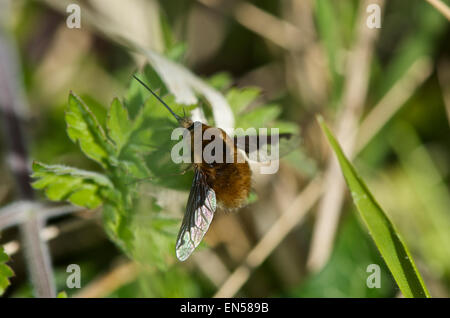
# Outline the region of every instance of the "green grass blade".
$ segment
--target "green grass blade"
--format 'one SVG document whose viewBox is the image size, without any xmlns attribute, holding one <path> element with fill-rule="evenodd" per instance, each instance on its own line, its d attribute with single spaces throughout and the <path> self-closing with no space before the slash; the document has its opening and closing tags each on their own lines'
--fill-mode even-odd
<svg viewBox="0 0 450 318">
<path fill-rule="evenodd" d="M 404 242 L 388 217 L 379 205 L 359 175 L 344 154 L 340 146 L 329 129 L 320 116 L 318 120 L 324 132 L 338 159 L 343 175 L 350 190 L 355 204 L 371 235 L 378 249 L 386 263 L 400 289 L 405 297 L 431 297 Z"/>
</svg>

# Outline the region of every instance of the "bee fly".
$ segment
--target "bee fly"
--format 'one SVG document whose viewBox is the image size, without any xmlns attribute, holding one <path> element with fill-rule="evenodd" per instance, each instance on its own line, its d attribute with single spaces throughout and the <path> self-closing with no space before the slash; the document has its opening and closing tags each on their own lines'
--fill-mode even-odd
<svg viewBox="0 0 450 318">
<path fill-rule="evenodd" d="M 185 212 L 176 242 L 176 256 L 181 261 L 186 260 L 200 243 L 207 231 L 212 221 L 216 209 L 234 210 L 243 206 L 246 202 L 251 190 L 251 171 L 247 160 L 242 152 L 238 151 L 238 148 L 244 150 L 248 156 L 250 149 L 249 145 L 252 141 L 259 145 L 257 136 L 235 136 L 232 140 L 222 129 L 209 126 L 197 121 L 194 122 L 186 116 L 181 117 L 174 113 L 170 107 L 140 79 L 135 76 L 133 77 L 141 84 L 156 98 L 160 101 L 175 118 L 181 127 L 185 128 L 189 131 L 191 140 L 191 155 L 193 164 L 194 176 Z M 218 142 L 223 148 L 223 160 L 211 161 L 206 162 L 202 156 L 204 148 L 213 141 Z M 219 140 L 201 140 L 201 149 L 195 150 L 194 129 L 201 129 L 202 136 L 206 130 L 212 130 L 212 136 L 219 136 Z M 280 134 L 278 138 L 293 139 L 291 134 Z M 266 138 L 267 144 L 271 141 Z M 231 154 L 232 158 L 227 157 Z"/>
</svg>

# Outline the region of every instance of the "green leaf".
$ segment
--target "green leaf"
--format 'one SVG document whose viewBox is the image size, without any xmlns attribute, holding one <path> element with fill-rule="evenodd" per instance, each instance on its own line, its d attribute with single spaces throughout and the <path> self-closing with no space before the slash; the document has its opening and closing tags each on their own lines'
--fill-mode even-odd
<svg viewBox="0 0 450 318">
<path fill-rule="evenodd" d="M 187 44 L 182 42 L 174 45 L 168 49 L 166 51 L 166 56 L 170 59 L 176 62 L 181 62 L 184 57 L 186 52 L 187 52 Z"/>
<path fill-rule="evenodd" d="M 58 293 L 57 298 L 68 298 L 68 296 L 66 292 L 64 291 L 62 291 Z"/>
<path fill-rule="evenodd" d="M 131 227 L 131 221 L 133 217 L 133 211 L 132 207 L 125 207 L 126 202 L 121 201 L 113 204 L 106 202 L 103 207 L 103 222 L 105 230 L 113 242 L 114 242 L 126 253 L 130 256 L 133 252 L 135 243 L 134 241 L 135 237 L 134 233 L 136 232 Z"/>
<path fill-rule="evenodd" d="M 227 94 L 226 97 L 227 100 L 235 115 L 237 115 L 243 112 L 260 94 L 261 90 L 255 87 L 247 87 L 242 89 L 234 88 L 230 89 Z"/>
<path fill-rule="evenodd" d="M 372 237 L 401 291 L 405 297 L 431 297 L 405 244 L 393 224 L 377 202 L 363 181 L 345 155 L 329 129 L 320 116 L 318 120 L 326 136 L 338 159 L 341 169 L 352 195 L 354 202 Z"/>
<path fill-rule="evenodd" d="M 231 75 L 227 72 L 219 72 L 210 77 L 207 81 L 212 87 L 220 91 L 224 91 L 225 89 L 229 88 L 232 83 L 232 79 Z"/>
<path fill-rule="evenodd" d="M 246 129 L 251 127 L 258 128 L 267 127 L 280 115 L 281 111 L 280 107 L 277 105 L 264 105 L 248 113 L 243 114 L 236 119 L 236 127 L 240 127 Z"/>
<path fill-rule="evenodd" d="M 50 200 L 59 201 L 67 200 L 77 205 L 89 208 L 94 208 L 99 206 L 105 198 L 112 198 L 113 186 L 110 180 L 105 176 L 101 174 L 78 169 L 61 165 L 47 165 L 37 162 L 33 162 L 33 171 L 32 178 L 38 179 L 32 184 L 35 189 L 44 189 L 47 196 Z"/>
<path fill-rule="evenodd" d="M 173 130 L 178 125 L 171 115 L 158 100 L 150 96 L 149 98 L 141 108 L 133 123 L 129 139 L 121 154 L 120 161 L 126 165 L 128 170 L 133 177 L 142 178 L 164 176 L 176 174 L 182 170 L 180 164 L 175 164 L 171 158 L 171 153 L 173 146 L 180 140 L 171 140 L 171 135 Z M 183 176 L 173 176 L 169 178 L 156 178 L 152 179 L 152 183 L 160 186 L 188 190 L 192 180 L 190 175 Z M 197 106 L 186 106 L 176 103 L 172 95 L 162 97 L 167 104 L 172 108 L 175 113 L 182 115 L 184 110 L 188 112 Z"/>
<path fill-rule="evenodd" d="M 131 131 L 132 123 L 129 118 L 127 109 L 123 106 L 117 98 L 115 98 L 112 103 L 109 110 L 107 120 L 107 124 L 108 134 L 111 139 L 116 145 L 116 151 L 117 155 L 121 153 L 122 148 L 128 140 Z"/>
<path fill-rule="evenodd" d="M 168 259 L 173 258 L 175 249 L 175 240 L 180 220 L 168 217 L 167 215 L 153 211 L 152 216 L 146 215 L 142 209 L 134 218 L 132 224 L 133 231 L 135 234 L 135 244 L 134 257 L 139 261 L 145 264 L 150 264 L 161 270 L 168 270 Z"/>
<path fill-rule="evenodd" d="M 297 124 L 293 122 L 283 121 L 279 120 L 275 120 L 271 126 L 272 127 L 277 128 L 279 129 L 279 133 L 290 133 L 298 135 L 300 134 L 300 130 L 298 124 Z"/>
<path fill-rule="evenodd" d="M 177 62 L 181 62 L 184 57 L 187 50 L 187 43 L 183 42 L 178 42 L 171 27 L 168 19 L 165 14 L 161 14 L 160 16 L 162 36 L 163 36 L 165 50 L 164 55 L 170 59 Z"/>
<path fill-rule="evenodd" d="M 105 168 L 109 166 L 110 156 L 114 154 L 113 151 L 112 146 L 107 138 L 103 129 L 96 118 L 88 107 L 84 104 L 85 103 L 72 92 L 69 95 L 69 107 L 65 117 L 67 126 L 67 132 L 71 140 L 79 143 L 80 147 L 86 156 L 98 162 Z"/>
<path fill-rule="evenodd" d="M 2 246 L 0 246 L 0 295 L 2 295 L 6 289 L 10 284 L 9 278 L 11 278 L 14 274 L 10 267 L 5 263 L 9 260 L 9 259 L 8 255 L 4 252 L 4 250 Z"/>
<path fill-rule="evenodd" d="M 146 89 L 137 81 L 133 79 L 130 83 L 126 96 L 124 103 L 129 113 L 131 119 L 135 119 L 138 115 L 147 100 L 151 100 L 154 99 Z M 154 91 L 159 93 L 160 96 L 164 96 L 168 92 L 166 87 L 156 72 L 150 67 L 146 65 L 142 73 L 140 72 L 136 73 L 135 76 L 139 77 L 151 87 Z"/>
</svg>

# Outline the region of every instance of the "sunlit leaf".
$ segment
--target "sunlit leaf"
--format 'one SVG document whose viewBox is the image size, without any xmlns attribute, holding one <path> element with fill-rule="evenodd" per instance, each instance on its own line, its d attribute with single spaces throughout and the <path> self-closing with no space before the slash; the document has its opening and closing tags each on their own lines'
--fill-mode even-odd
<svg viewBox="0 0 450 318">
<path fill-rule="evenodd" d="M 252 111 L 241 115 L 237 119 L 237 127 L 245 129 L 252 127 L 256 128 L 260 128 L 269 127 L 270 123 L 276 119 L 277 119 L 281 112 L 279 105 L 265 105 L 260 107 L 259 107 Z"/>
<path fill-rule="evenodd" d="M 88 157 L 100 163 L 103 167 L 107 167 L 109 164 L 109 158 L 113 153 L 112 146 L 107 138 L 103 129 L 100 125 L 96 118 L 87 106 L 74 93 L 70 93 L 69 98 L 69 107 L 66 116 L 67 132 L 71 140 L 79 143 L 81 149 Z"/>
<path fill-rule="evenodd" d="M 58 293 L 57 298 L 68 298 L 68 296 L 66 292 L 64 291 L 62 291 Z"/>
<path fill-rule="evenodd" d="M 405 297 L 431 297 L 403 240 L 395 227 L 386 214 L 377 202 L 365 184 L 352 165 L 345 156 L 341 148 L 328 128 L 321 117 L 318 118 L 321 127 L 336 155 L 340 164 L 342 172 L 353 197 L 353 201 L 366 225 L 376 245 L 387 265 L 400 289 Z"/>
<path fill-rule="evenodd" d="M 9 261 L 9 259 L 8 255 L 4 252 L 4 250 L 2 246 L 0 246 L 0 295 L 2 295 L 6 289 L 10 284 L 9 280 L 14 274 L 10 267 L 5 263 Z"/>
<path fill-rule="evenodd" d="M 133 219 L 132 225 L 135 232 L 136 239 L 135 244 L 135 256 L 140 262 L 154 266 L 161 270 L 166 270 L 169 266 L 168 260 L 174 256 L 176 232 L 179 225 L 179 219 L 176 219 L 168 217 L 162 213 L 158 213 L 154 212 L 150 215 L 142 211 Z"/>
<path fill-rule="evenodd" d="M 119 155 L 122 149 L 122 148 L 127 141 L 131 131 L 132 124 L 129 118 L 127 108 L 123 107 L 119 100 L 115 98 L 112 103 L 109 110 L 107 120 L 108 135 L 116 145 L 116 151 Z"/>
<path fill-rule="evenodd" d="M 226 96 L 227 100 L 231 107 L 233 111 L 236 115 L 241 113 L 253 102 L 260 96 L 261 90 L 256 87 L 248 87 L 241 89 L 235 88 L 231 88 L 228 92 Z"/>
<path fill-rule="evenodd" d="M 110 180 L 104 175 L 97 173 L 60 165 L 47 165 L 37 162 L 33 162 L 33 173 L 32 177 L 36 179 L 33 183 L 33 187 L 37 189 L 44 189 L 48 198 L 55 201 L 69 201 L 74 204 L 90 208 L 98 207 L 105 199 L 104 195 L 112 192 L 113 186 Z"/>
<path fill-rule="evenodd" d="M 226 89 L 231 85 L 232 81 L 231 75 L 229 73 L 225 72 L 221 72 L 215 74 L 208 79 L 208 83 L 217 90 L 222 91 Z"/>
</svg>

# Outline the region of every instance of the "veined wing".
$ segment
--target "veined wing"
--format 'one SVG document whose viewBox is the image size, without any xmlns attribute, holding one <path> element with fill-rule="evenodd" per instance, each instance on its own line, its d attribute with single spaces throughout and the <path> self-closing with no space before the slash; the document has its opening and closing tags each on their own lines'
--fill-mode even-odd
<svg viewBox="0 0 450 318">
<path fill-rule="evenodd" d="M 244 150 L 250 160 L 261 162 L 265 162 L 278 159 L 288 154 L 300 145 L 300 136 L 295 134 L 287 133 L 281 133 L 277 136 L 265 135 L 250 135 L 234 136 L 234 142 L 237 148 Z"/>
<path fill-rule="evenodd" d="M 216 209 L 216 198 L 214 190 L 208 186 L 206 179 L 206 175 L 198 169 L 195 169 L 195 173 L 190 193 L 187 204 L 186 210 L 176 242 L 176 255 L 179 260 L 182 261 L 186 260 L 200 243 L 210 226 Z"/>
</svg>

